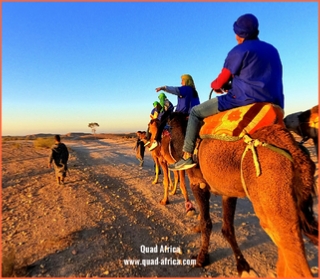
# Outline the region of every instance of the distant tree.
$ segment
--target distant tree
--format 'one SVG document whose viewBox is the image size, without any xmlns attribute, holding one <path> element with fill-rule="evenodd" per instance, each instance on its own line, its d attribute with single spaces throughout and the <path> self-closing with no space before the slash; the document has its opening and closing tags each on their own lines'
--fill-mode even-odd
<svg viewBox="0 0 320 279">
<path fill-rule="evenodd" d="M 88 127 L 90 127 L 92 131 L 92 132 L 94 135 L 95 137 L 96 127 L 99 127 L 99 124 L 97 123 L 92 123 L 94 122 L 90 123 L 89 122 Z"/>
</svg>

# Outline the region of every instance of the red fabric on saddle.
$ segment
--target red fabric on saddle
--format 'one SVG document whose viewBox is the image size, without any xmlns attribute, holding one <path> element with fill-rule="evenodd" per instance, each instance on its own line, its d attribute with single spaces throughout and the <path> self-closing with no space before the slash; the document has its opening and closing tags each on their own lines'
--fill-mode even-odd
<svg viewBox="0 0 320 279">
<path fill-rule="evenodd" d="M 279 124 L 284 127 L 283 117 L 284 115 L 282 108 L 276 105 L 269 103 L 256 103 L 228 110 L 211 116 L 204 119 L 204 124 L 201 128 L 200 133 L 200 137 L 203 138 L 209 137 L 215 135 L 223 135 L 228 136 L 241 137 L 245 134 L 251 134 L 260 128 L 274 124 Z"/>
</svg>

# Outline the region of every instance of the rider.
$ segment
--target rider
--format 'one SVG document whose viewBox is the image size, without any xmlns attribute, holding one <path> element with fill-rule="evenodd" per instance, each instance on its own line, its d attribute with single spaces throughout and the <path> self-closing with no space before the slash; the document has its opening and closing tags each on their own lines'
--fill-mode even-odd
<svg viewBox="0 0 320 279">
<path fill-rule="evenodd" d="M 258 102 L 269 102 L 284 108 L 284 101 L 282 77 L 282 63 L 278 52 L 276 48 L 270 44 L 259 40 L 258 20 L 253 14 L 244 14 L 237 19 L 233 26 L 235 37 L 238 43 L 228 54 L 221 72 L 217 78 L 211 83 L 211 87 L 216 93 L 220 94 L 224 93 L 225 85 L 231 81 L 231 87 L 226 94 L 217 97 L 209 100 L 192 108 L 189 117 L 183 148 L 184 153 L 182 158 L 174 164 L 168 166 L 170 170 L 180 170 L 192 168 L 197 164 L 192 161 L 192 154 L 195 147 L 195 143 L 201 127 L 201 122 L 204 118 L 232 108 L 243 106 Z"/>
<path fill-rule="evenodd" d="M 174 108 L 173 104 L 170 102 L 165 94 L 166 93 L 161 92 L 158 97 L 160 101 L 160 105 L 162 106 L 161 114 L 159 119 L 160 121 L 160 123 L 155 136 L 154 139 L 153 143 L 149 149 L 151 151 L 157 147 L 159 142 L 161 141 L 161 138 L 163 130 L 166 128 L 167 124 L 167 120 L 170 114 L 173 112 Z M 151 143 L 148 141 L 145 145 L 145 146 Z"/>
<path fill-rule="evenodd" d="M 188 74 L 181 75 L 181 85 L 183 85 L 179 87 L 169 86 L 164 86 L 156 88 L 156 93 L 162 90 L 172 94 L 177 95 L 178 102 L 176 107 L 175 112 L 180 112 L 188 114 L 193 106 L 197 103 L 197 98 L 200 103 L 198 94 L 196 90 L 192 76 Z M 161 140 L 162 133 L 167 121 L 167 119 L 171 112 L 164 114 L 160 122 L 165 124 L 159 126 L 156 137 L 154 141 L 149 149 L 151 151 L 158 146 L 158 144 Z M 160 98 L 160 93 L 159 98 Z"/>
<path fill-rule="evenodd" d="M 192 77 L 190 77 L 190 84 L 195 90 L 193 91 L 193 95 L 191 100 L 190 107 L 188 113 L 189 115 L 190 113 L 192 108 L 195 106 L 200 104 L 200 100 L 197 90 L 196 91 L 195 87 Z"/>
<path fill-rule="evenodd" d="M 161 104 L 157 101 L 156 100 L 153 104 L 153 108 L 150 114 L 150 118 L 153 119 L 158 119 L 160 120 L 162 108 Z"/>
<path fill-rule="evenodd" d="M 162 112 L 171 111 L 171 113 L 174 109 L 174 107 L 172 103 L 170 102 L 165 94 L 166 93 L 161 92 L 158 97 L 158 98 L 160 102 L 161 107 L 162 105 L 162 110 L 161 110 Z"/>
<path fill-rule="evenodd" d="M 153 109 L 151 110 L 150 117 L 152 119 L 158 119 L 160 120 L 162 115 L 164 114 L 160 111 L 162 111 L 162 107 L 160 103 L 158 101 L 154 101 L 153 104 Z M 145 136 L 146 143 L 143 145 L 146 146 L 150 144 L 150 138 L 151 136 L 149 132 L 149 128 L 147 128 L 146 137 Z"/>
</svg>

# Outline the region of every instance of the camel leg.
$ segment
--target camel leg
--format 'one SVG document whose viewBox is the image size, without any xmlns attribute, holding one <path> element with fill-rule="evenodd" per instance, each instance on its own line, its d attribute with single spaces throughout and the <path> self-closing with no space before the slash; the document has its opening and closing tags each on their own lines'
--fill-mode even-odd
<svg viewBox="0 0 320 279">
<path fill-rule="evenodd" d="M 223 220 L 222 233 L 225 238 L 231 246 L 234 253 L 237 264 L 237 269 L 239 277 L 241 277 L 243 271 L 250 272 L 250 267 L 246 260 L 245 259 L 238 245 L 235 237 L 234 226 L 234 217 L 236 208 L 237 198 L 233 197 L 229 197 L 223 196 L 222 198 L 223 216 Z"/>
<path fill-rule="evenodd" d="M 281 249 L 278 249 L 278 254 L 277 269 L 277 273 L 278 277 L 284 277 L 286 266 L 286 264 L 284 256 Z"/>
<path fill-rule="evenodd" d="M 280 178 L 276 180 L 278 184 L 276 189 L 280 189 L 280 191 L 270 191 L 270 187 L 268 187 L 263 190 L 257 186 L 250 196 L 257 216 L 260 220 L 261 226 L 269 236 L 278 248 L 277 277 L 312 277 L 312 274 L 306 258 L 305 250 L 301 230 L 299 224 L 299 220 L 296 203 L 292 195 L 292 191 L 288 188 L 293 186 L 281 182 Z M 265 183 L 270 183 L 270 178 L 267 177 Z"/>
<path fill-rule="evenodd" d="M 175 195 L 176 193 L 177 187 L 179 180 L 179 172 L 177 171 L 172 172 L 174 173 L 174 180 L 173 184 L 171 180 L 170 183 L 172 186 L 170 190 L 170 195 Z"/>
<path fill-rule="evenodd" d="M 280 277 L 292 278 L 303 277 L 313 277 L 308 264 L 305 253 L 303 240 L 299 229 L 297 224 L 290 227 L 292 228 L 287 228 L 288 233 L 287 231 L 286 235 L 279 235 L 279 232 L 272 230 L 272 231 L 268 228 L 264 228 L 267 233 L 272 239 L 278 248 L 278 256 L 279 254 L 277 265 L 277 276 Z"/>
<path fill-rule="evenodd" d="M 183 170 L 181 171 L 179 171 L 180 183 L 180 188 L 186 202 L 189 201 L 188 192 L 187 194 L 185 179 L 185 171 Z"/>
<path fill-rule="evenodd" d="M 318 161 L 318 154 L 319 156 L 318 151 L 318 137 L 317 137 L 313 139 L 314 146 L 316 151 L 317 159 Z"/>
<path fill-rule="evenodd" d="M 157 158 L 152 158 L 154 159 L 155 167 L 155 177 L 152 183 L 152 184 L 156 184 L 158 183 L 159 175 L 159 162 Z"/>
<path fill-rule="evenodd" d="M 160 164 L 163 171 L 163 179 L 164 195 L 163 199 L 160 202 L 160 204 L 165 205 L 169 204 L 169 201 L 168 197 L 169 193 L 169 173 L 167 164 L 165 162 L 161 162 Z"/>
<path fill-rule="evenodd" d="M 179 171 L 180 183 L 180 188 L 184 197 L 185 201 L 185 205 L 186 211 L 189 217 L 194 215 L 195 208 L 194 208 L 192 203 L 189 199 L 188 193 L 186 187 L 185 174 L 185 170 L 181 170 L 183 171 Z"/>
<path fill-rule="evenodd" d="M 201 240 L 201 246 L 200 251 L 197 257 L 197 262 L 196 266 L 201 267 L 205 266 L 209 263 L 209 259 L 208 250 L 211 232 L 212 230 L 212 222 L 210 216 L 210 209 L 209 205 L 210 193 L 207 188 L 201 189 L 198 184 L 192 184 L 191 186 L 193 194 L 196 200 L 199 207 L 200 215 Z"/>
</svg>

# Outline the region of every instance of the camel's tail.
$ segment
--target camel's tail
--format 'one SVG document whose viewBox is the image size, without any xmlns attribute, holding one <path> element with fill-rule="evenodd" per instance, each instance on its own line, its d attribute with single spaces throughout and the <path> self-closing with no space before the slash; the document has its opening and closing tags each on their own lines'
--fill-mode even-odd
<svg viewBox="0 0 320 279">
<path fill-rule="evenodd" d="M 318 245 L 318 222 L 313 210 L 313 197 L 315 194 L 315 182 L 314 178 L 315 170 L 315 164 L 305 152 L 299 147 L 291 133 L 280 125 L 276 130 L 271 130 L 273 131 L 268 133 L 268 129 L 264 129 L 263 137 L 265 137 L 265 141 L 278 147 L 287 150 L 291 155 L 294 162 L 295 174 L 295 178 L 299 183 L 293 183 L 294 191 L 296 198 L 300 222 L 300 226 L 303 232 L 310 240 L 313 244 Z M 259 137 L 260 141 L 261 137 Z"/>
</svg>

